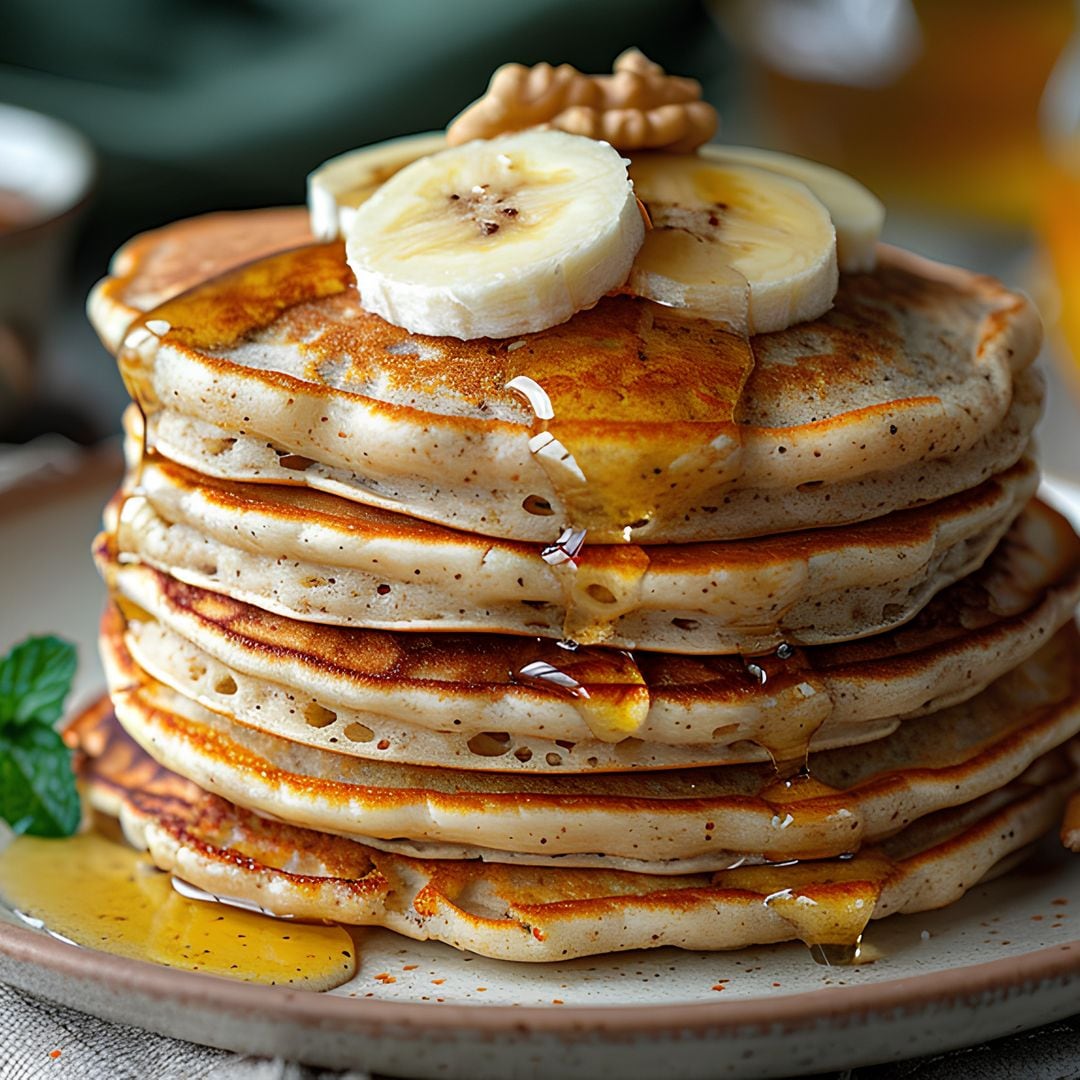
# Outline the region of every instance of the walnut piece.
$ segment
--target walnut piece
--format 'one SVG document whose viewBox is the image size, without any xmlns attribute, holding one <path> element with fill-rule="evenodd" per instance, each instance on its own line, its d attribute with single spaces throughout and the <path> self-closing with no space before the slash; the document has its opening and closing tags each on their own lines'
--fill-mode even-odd
<svg viewBox="0 0 1080 1080">
<path fill-rule="evenodd" d="M 701 86 L 696 80 L 666 75 L 661 67 L 633 48 L 622 53 L 613 64 L 613 75 L 587 76 L 568 64 L 553 66 L 544 62 L 531 67 L 514 63 L 501 66 L 492 77 L 486 94 L 460 114 L 447 129 L 447 142 L 452 145 L 533 127 L 546 126 L 608 142 L 618 150 L 662 149 L 674 152 L 691 152 L 711 138 L 718 128 L 718 115 L 712 106 L 701 100 Z"/>
</svg>

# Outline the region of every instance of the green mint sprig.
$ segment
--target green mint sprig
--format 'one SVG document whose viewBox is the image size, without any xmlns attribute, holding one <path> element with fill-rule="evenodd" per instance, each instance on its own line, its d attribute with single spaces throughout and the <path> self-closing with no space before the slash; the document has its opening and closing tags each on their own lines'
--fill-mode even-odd
<svg viewBox="0 0 1080 1080">
<path fill-rule="evenodd" d="M 75 647 L 57 637 L 32 637 L 13 648 L 0 662 L 0 816 L 15 832 L 48 837 L 68 836 L 75 832 L 81 820 L 81 806 L 71 765 L 71 753 L 53 726 L 62 714 L 64 701 L 70 690 L 76 666 Z"/>
</svg>

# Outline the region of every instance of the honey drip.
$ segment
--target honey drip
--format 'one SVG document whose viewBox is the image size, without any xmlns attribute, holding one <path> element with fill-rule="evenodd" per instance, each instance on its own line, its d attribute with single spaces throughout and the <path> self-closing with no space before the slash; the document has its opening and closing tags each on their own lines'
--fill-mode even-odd
<svg viewBox="0 0 1080 1080">
<path fill-rule="evenodd" d="M 884 887 L 895 868 L 894 861 L 878 849 L 868 849 L 857 853 L 849 859 L 830 861 L 823 873 L 823 864 L 811 861 L 791 864 L 752 866 L 723 871 L 715 875 L 714 883 L 720 887 L 741 889 L 760 894 L 764 905 L 787 923 L 796 937 L 807 945 L 818 962 L 830 964 L 853 963 L 858 959 L 861 939 Z"/>
<path fill-rule="evenodd" d="M 586 530 L 566 528 L 554 543 L 541 550 L 541 558 L 550 565 L 562 587 L 565 609 L 563 628 L 564 640 L 587 645 L 603 644 L 613 636 L 615 621 L 638 606 L 642 582 L 651 562 L 645 548 L 635 545 L 603 548 L 597 558 L 585 546 Z"/>
<path fill-rule="evenodd" d="M 856 942 L 848 944 L 817 944 L 809 946 L 809 951 L 813 960 L 820 965 L 829 967 L 836 966 L 851 966 L 859 963 L 862 953 L 862 934 Z"/>
<path fill-rule="evenodd" d="M 626 346 L 611 341 L 610 360 L 604 359 L 604 316 L 581 312 L 575 321 L 578 330 L 594 329 L 601 359 L 594 354 L 584 361 L 561 342 L 559 327 L 530 338 L 525 346 L 507 354 L 508 387 L 523 396 L 534 413 L 529 447 L 560 502 L 566 532 L 595 543 L 628 545 L 654 521 L 671 519 L 702 507 L 736 477 L 741 467 L 741 430 L 736 413 L 755 361 L 749 340 L 702 320 L 681 318 L 656 305 L 624 299 L 608 301 L 616 314 L 637 321 L 637 360 L 626 356 Z M 563 635 L 584 644 L 601 644 L 610 639 L 616 619 L 637 607 L 650 560 L 645 549 L 627 546 L 619 555 L 591 559 L 588 553 L 554 561 L 545 556 L 561 579 L 566 609 Z M 685 336 L 706 337 L 710 371 L 685 371 Z"/>
<path fill-rule="evenodd" d="M 603 563 L 589 559 L 588 549 L 577 562 L 566 562 L 553 568 L 562 583 L 566 608 L 563 630 L 566 637 L 586 645 L 603 644 L 612 637 L 615 622 L 623 615 L 637 608 L 640 600 L 642 582 L 651 562 L 646 549 L 634 544 L 613 551 L 607 550 Z"/>
<path fill-rule="evenodd" d="M 754 740 L 768 752 L 780 777 L 787 779 L 808 768 L 810 742 L 832 713 L 833 703 L 825 683 L 815 672 L 809 655 L 805 650 L 782 642 L 775 650 L 767 654 L 743 657 L 748 679 L 773 696 L 773 704 L 766 729 L 758 732 Z"/>
<path fill-rule="evenodd" d="M 785 806 L 792 803 L 844 794 L 842 791 L 810 776 L 809 765 L 804 764 L 793 774 L 785 778 L 781 775 L 771 784 L 762 789 L 758 794 L 760 798 L 780 806 Z"/>
<path fill-rule="evenodd" d="M 595 324 L 597 349 L 582 359 L 565 347 L 558 327 L 530 337 L 527 347 L 508 354 L 508 373 L 514 378 L 527 377 L 542 387 L 550 404 L 550 416 L 535 415 L 530 448 L 562 504 L 566 526 L 588 530 L 591 542 L 626 543 L 656 519 L 671 519 L 699 506 L 704 497 L 736 477 L 741 466 L 741 437 L 736 412 L 755 360 L 749 340 L 706 321 L 682 318 L 654 304 L 619 297 L 604 313 L 582 312 L 575 319 L 575 334 L 588 334 Z M 637 358 L 626 355 L 624 343 L 611 342 L 610 359 L 603 358 L 605 319 L 622 318 L 637 326 Z M 688 335 L 702 340 L 695 354 L 709 356 L 709 370 L 687 370 L 686 343 Z"/>
<path fill-rule="evenodd" d="M 169 876 L 157 870 L 149 858 L 125 844 L 115 829 L 100 828 L 63 840 L 17 837 L 0 855 L 0 895 L 28 921 L 78 945 L 157 964 L 268 985 L 285 985 L 312 990 L 326 990 L 348 981 L 356 971 L 355 947 L 349 934 L 340 927 L 283 921 L 225 906 L 186 899 L 174 890 Z"/>
</svg>

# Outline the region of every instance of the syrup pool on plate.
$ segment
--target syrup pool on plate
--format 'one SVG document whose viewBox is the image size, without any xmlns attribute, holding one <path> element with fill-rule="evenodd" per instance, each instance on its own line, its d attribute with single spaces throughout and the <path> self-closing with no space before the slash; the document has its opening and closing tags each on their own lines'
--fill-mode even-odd
<svg viewBox="0 0 1080 1080">
<path fill-rule="evenodd" d="M 0 898 L 26 922 L 78 946 L 171 967 L 269 985 L 282 985 L 312 990 L 327 990 L 348 981 L 356 971 L 356 950 L 351 936 L 341 926 L 301 923 L 187 898 L 174 891 L 171 876 L 156 869 L 148 856 L 125 844 L 114 823 L 104 822 L 97 828 L 63 840 L 18 836 L 0 854 Z"/>
</svg>

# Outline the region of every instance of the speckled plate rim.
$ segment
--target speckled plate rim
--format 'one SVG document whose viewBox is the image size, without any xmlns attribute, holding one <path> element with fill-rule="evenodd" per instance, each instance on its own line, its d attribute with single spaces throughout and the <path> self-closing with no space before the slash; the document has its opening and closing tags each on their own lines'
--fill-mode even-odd
<svg viewBox="0 0 1080 1080">
<path fill-rule="evenodd" d="M 70 945 L 40 932 L 0 922 L 0 953 L 17 964 L 48 968 L 72 979 L 90 979 L 100 986 L 143 997 L 225 1011 L 236 1015 L 258 1013 L 262 1018 L 355 1033 L 393 1026 L 435 1031 L 546 1031 L 563 1036 L 631 1033 L 652 1036 L 680 1033 L 736 1034 L 748 1028 L 782 1028 L 785 1032 L 824 1021 L 847 1022 L 855 1018 L 897 1011 L 921 1013 L 962 1000 L 1027 991 L 1046 983 L 1065 985 L 1080 981 L 1080 939 L 1019 955 L 934 973 L 857 986 L 835 987 L 759 999 L 650 1005 L 579 1005 L 564 1011 L 545 1006 L 439 1004 L 361 999 L 236 982 L 221 977 L 178 970 Z"/>
</svg>

